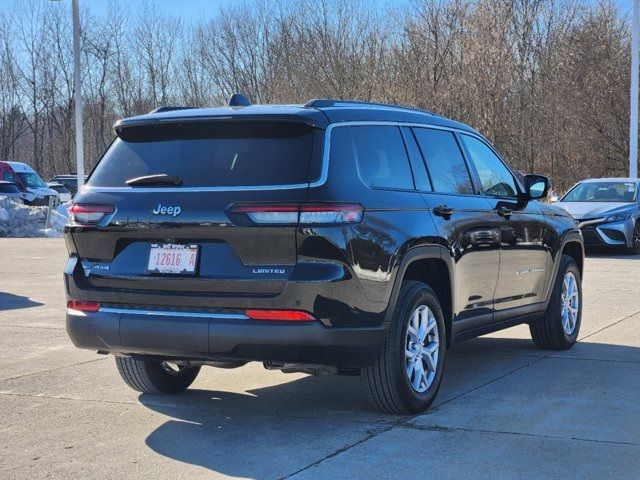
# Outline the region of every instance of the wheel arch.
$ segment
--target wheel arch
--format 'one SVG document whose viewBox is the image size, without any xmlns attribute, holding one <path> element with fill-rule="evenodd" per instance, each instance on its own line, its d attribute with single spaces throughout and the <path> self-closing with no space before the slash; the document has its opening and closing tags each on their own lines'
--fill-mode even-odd
<svg viewBox="0 0 640 480">
<path fill-rule="evenodd" d="M 582 278 L 584 270 L 584 245 L 580 232 L 571 232 L 562 239 L 561 247 L 557 250 L 553 267 L 553 274 L 547 287 L 545 300 L 543 305 L 543 309 L 546 309 L 551 297 L 552 291 L 556 281 L 561 261 L 562 255 L 568 255 L 572 257 L 578 266 L 581 278 Z"/>
<path fill-rule="evenodd" d="M 406 280 L 414 280 L 424 282 L 434 290 L 443 310 L 447 339 L 447 346 L 449 346 L 451 338 L 454 299 L 453 270 L 450 257 L 442 247 L 435 246 L 421 247 L 410 250 L 404 257 L 397 272 L 386 316 L 385 322 L 390 322 L 395 308 L 402 282 Z"/>
<path fill-rule="evenodd" d="M 584 262 L 584 250 L 583 246 L 581 242 L 577 240 L 570 240 L 572 239 L 566 241 L 560 253 L 560 257 L 558 259 L 558 263 L 562 255 L 568 255 L 572 257 L 576 263 L 579 269 L 581 277 L 583 276 Z"/>
</svg>

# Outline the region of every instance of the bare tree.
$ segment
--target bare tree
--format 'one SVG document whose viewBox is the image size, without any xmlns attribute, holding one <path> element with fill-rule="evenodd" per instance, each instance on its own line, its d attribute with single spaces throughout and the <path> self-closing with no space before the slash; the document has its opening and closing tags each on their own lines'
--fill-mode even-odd
<svg viewBox="0 0 640 480">
<path fill-rule="evenodd" d="M 242 92 L 258 103 L 292 103 L 318 97 L 394 102 L 424 108 L 467 122 L 489 137 L 517 170 L 551 174 L 560 190 L 582 177 L 625 173 L 628 148 L 629 25 L 610 0 L 595 2 L 584 0 L 421 0 L 384 7 L 377 0 L 254 0 L 223 7 L 209 19 L 186 20 L 162 14 L 158 5 L 148 2 L 137 8 L 119 0 L 110 0 L 105 14 L 95 15 L 88 8 L 82 11 L 81 41 L 86 150 L 86 163 L 92 167 L 113 138 L 112 123 L 119 117 L 145 113 L 158 106 L 174 103 L 195 106 L 216 105 L 232 93 Z M 69 19 L 63 5 L 39 0 L 10 0 L 14 4 L 0 20 L 0 156 L 29 162 L 46 175 L 71 170 L 74 164 L 72 51 Z"/>
</svg>

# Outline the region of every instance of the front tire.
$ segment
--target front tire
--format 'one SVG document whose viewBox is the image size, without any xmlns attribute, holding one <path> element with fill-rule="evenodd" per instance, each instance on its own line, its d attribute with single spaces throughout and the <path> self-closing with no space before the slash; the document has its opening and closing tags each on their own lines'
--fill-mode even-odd
<svg viewBox="0 0 640 480">
<path fill-rule="evenodd" d="M 442 310 L 438 299 L 433 290 L 423 282 L 407 281 L 402 284 L 384 348 L 376 361 L 361 371 L 364 386 L 370 400 L 374 406 L 385 413 L 406 414 L 418 413 L 425 410 L 432 404 L 439 390 L 444 366 L 446 346 L 446 334 Z"/>
<path fill-rule="evenodd" d="M 636 255 L 640 254 L 640 220 L 635 223 L 634 229 L 632 235 L 631 246 L 626 248 L 626 253 L 629 255 Z"/>
<path fill-rule="evenodd" d="M 531 335 L 534 342 L 539 348 L 553 350 L 562 350 L 571 348 L 577 340 L 581 323 L 582 305 L 582 291 L 580 271 L 574 259 L 567 255 L 562 255 L 558 272 L 547 309 L 543 317 L 529 325 Z"/>
<path fill-rule="evenodd" d="M 123 380 L 133 389 L 143 393 L 154 394 L 173 394 L 181 392 L 187 389 L 193 382 L 196 378 L 200 370 L 200 366 L 194 367 L 184 367 L 168 362 L 164 362 L 152 360 L 142 360 L 130 357 L 116 357 L 116 364 L 119 372 Z"/>
</svg>

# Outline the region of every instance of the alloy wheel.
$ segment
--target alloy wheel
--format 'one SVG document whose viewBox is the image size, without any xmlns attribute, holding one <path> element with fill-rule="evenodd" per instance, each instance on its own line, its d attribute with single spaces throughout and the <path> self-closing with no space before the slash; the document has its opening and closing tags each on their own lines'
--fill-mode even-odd
<svg viewBox="0 0 640 480">
<path fill-rule="evenodd" d="M 439 353 L 439 337 L 436 319 L 431 310 L 425 305 L 419 305 L 412 313 L 407 325 L 405 347 L 405 367 L 408 380 L 414 390 L 419 393 L 425 393 L 433 382 L 436 376 Z"/>
<path fill-rule="evenodd" d="M 577 324 L 580 305 L 579 291 L 575 275 L 571 272 L 567 272 L 564 278 L 561 296 L 561 317 L 563 330 L 567 335 L 571 335 L 575 330 Z"/>
</svg>

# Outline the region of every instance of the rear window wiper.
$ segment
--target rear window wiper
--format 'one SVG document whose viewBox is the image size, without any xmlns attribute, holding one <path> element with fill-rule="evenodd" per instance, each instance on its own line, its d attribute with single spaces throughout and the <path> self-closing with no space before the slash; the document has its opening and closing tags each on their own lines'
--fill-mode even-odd
<svg viewBox="0 0 640 480">
<path fill-rule="evenodd" d="M 178 186 L 182 185 L 182 181 L 179 177 L 175 175 L 161 174 L 155 174 L 133 178 L 125 181 L 125 183 L 130 186 Z"/>
</svg>

